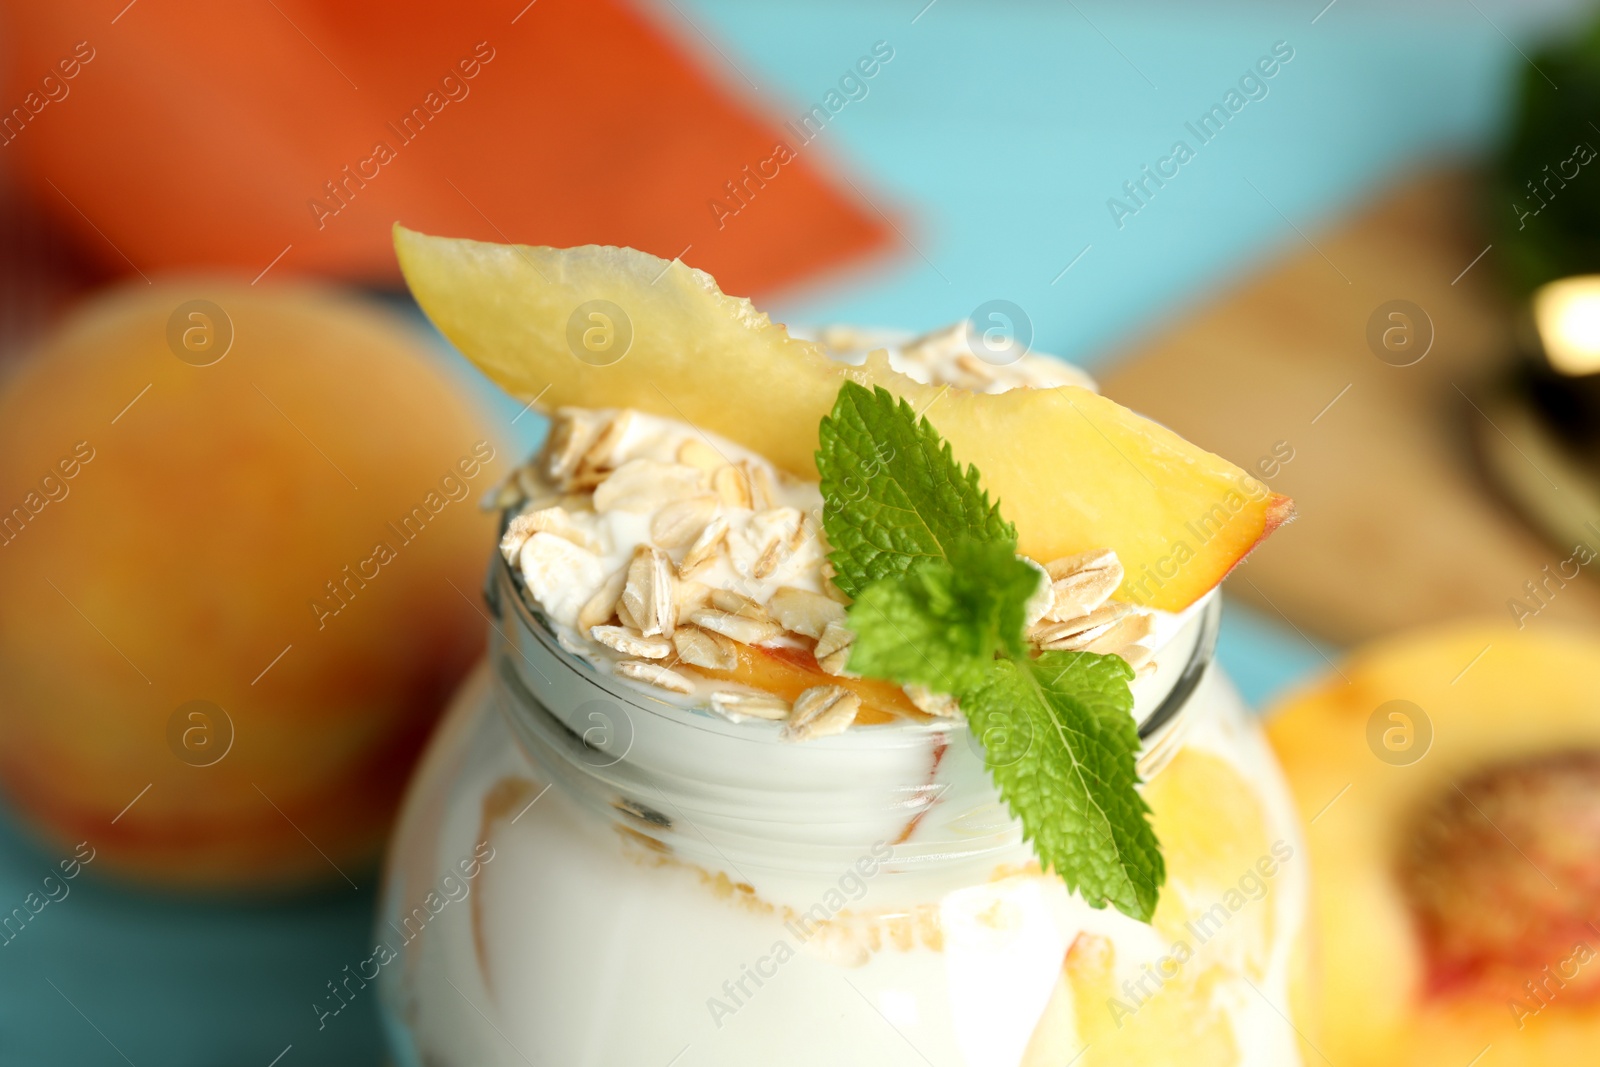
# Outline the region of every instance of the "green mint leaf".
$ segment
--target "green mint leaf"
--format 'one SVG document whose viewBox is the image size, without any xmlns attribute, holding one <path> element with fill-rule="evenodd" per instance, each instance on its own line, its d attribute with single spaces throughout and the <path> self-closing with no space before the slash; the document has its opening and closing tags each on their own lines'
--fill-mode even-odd
<svg viewBox="0 0 1600 1067">
<path fill-rule="evenodd" d="M 1025 606 L 1044 578 L 1038 570 L 1016 556 L 1013 542 L 984 543 L 962 541 L 949 546 L 949 560 L 923 559 L 902 575 L 880 578 L 865 587 L 849 609 L 848 625 L 855 635 L 848 668 L 864 675 L 924 685 L 939 693 L 958 693 L 984 678 L 997 653 L 1024 657 L 1028 651 L 1024 636 Z"/>
<path fill-rule="evenodd" d="M 947 559 L 952 546 L 961 541 L 1015 542 L 1015 532 L 981 488 L 977 470 L 957 464 L 949 446 L 925 419 L 919 419 L 910 404 L 881 388 L 871 390 L 849 381 L 841 389 L 832 413 L 821 422 L 817 460 L 824 500 L 823 527 L 830 545 L 837 587 L 854 598 L 873 580 L 903 574 L 919 561 Z"/>
<path fill-rule="evenodd" d="M 854 599 L 848 621 L 856 636 L 849 662 L 851 671 L 956 695 L 983 747 L 991 778 L 1042 863 L 1095 908 L 1111 903 L 1128 916 L 1149 922 L 1165 879 L 1165 866 L 1140 793 L 1135 761 L 1140 745 L 1132 714 L 1131 669 L 1121 657 L 1056 651 L 1031 658 L 1023 635 L 1026 603 L 1039 586 L 1039 572 L 1016 557 L 1016 533 L 982 489 L 976 469 L 959 465 L 932 425 L 887 391 L 846 383 L 821 428 L 817 459 L 824 499 L 823 525 L 832 549 L 836 585 Z"/>
<path fill-rule="evenodd" d="M 971 729 L 983 741 L 989 770 L 1009 810 L 1018 818 L 1042 865 L 1055 872 L 1095 908 L 1109 902 L 1131 917 L 1149 922 L 1165 879 L 1165 867 L 1138 784 L 1135 762 L 1140 743 L 1132 714 L 1131 669 L 1121 657 L 1080 652 L 1048 652 L 1033 660 L 996 660 L 983 681 L 959 695 Z"/>
</svg>

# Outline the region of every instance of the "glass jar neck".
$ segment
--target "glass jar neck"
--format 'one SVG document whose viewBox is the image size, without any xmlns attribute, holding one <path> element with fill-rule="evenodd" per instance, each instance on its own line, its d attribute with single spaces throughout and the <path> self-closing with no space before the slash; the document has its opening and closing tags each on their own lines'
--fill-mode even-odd
<svg viewBox="0 0 1600 1067">
<path fill-rule="evenodd" d="M 796 744 L 778 740 L 779 723 L 730 721 L 650 694 L 601 670 L 563 648 L 498 553 L 489 573 L 487 600 L 491 608 L 490 661 L 496 702 L 527 755 L 565 797 L 650 848 L 749 884 L 788 878 L 830 878 L 876 848 L 893 847 L 895 867 L 960 879 L 1030 855 L 987 776 L 981 748 L 960 719 L 858 727 L 837 736 Z M 1157 658 L 1167 662 L 1135 692 L 1145 747 L 1139 769 L 1148 780 L 1177 747 L 1185 722 L 1184 709 L 1213 657 L 1218 612 L 1215 600 L 1190 618 Z"/>
</svg>

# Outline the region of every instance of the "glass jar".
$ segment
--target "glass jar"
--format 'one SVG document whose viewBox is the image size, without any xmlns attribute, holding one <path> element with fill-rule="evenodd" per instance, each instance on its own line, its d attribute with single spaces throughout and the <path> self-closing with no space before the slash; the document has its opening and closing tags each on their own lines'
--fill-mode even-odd
<svg viewBox="0 0 1600 1067">
<path fill-rule="evenodd" d="M 1291 1066 L 1302 1062 L 1295 1029 L 1304 1030 L 1307 869 L 1294 811 L 1264 740 L 1212 659 L 1220 607 L 1215 597 L 1191 612 L 1134 690 L 1144 746 L 1139 765 L 1169 874 L 1151 925 L 1088 906 L 1040 868 L 991 785 L 979 746 L 960 720 L 858 726 L 838 736 L 797 744 L 779 741 L 777 722 L 728 722 L 605 676 L 562 648 L 498 554 L 488 580 L 491 650 L 444 720 L 410 790 L 392 847 L 373 963 L 396 1059 L 401 1067 L 756 1065 L 912 1067 L 1050 1067 L 1143 1064 Z"/>
</svg>

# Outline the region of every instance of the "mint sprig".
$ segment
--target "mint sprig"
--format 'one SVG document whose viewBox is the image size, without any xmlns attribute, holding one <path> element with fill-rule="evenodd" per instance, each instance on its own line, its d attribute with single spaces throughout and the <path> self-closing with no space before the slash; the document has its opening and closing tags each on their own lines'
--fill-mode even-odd
<svg viewBox="0 0 1600 1067">
<path fill-rule="evenodd" d="M 1018 558 L 1011 543 L 967 541 L 954 543 L 947 559 L 922 559 L 897 578 L 878 579 L 867 585 L 849 608 L 848 625 L 855 634 L 848 669 L 864 675 L 923 685 L 939 692 L 954 693 L 983 682 L 997 654 L 1024 656 L 1028 648 L 1023 638 L 1024 606 L 1040 585 L 1041 573 Z"/>
<path fill-rule="evenodd" d="M 1139 741 L 1132 716 L 1131 668 L 1118 656 L 1062 651 L 1030 657 L 1024 635 L 1025 605 L 1039 588 L 1040 572 L 1017 557 L 1015 531 L 982 489 L 975 467 L 962 467 L 932 425 L 886 391 L 847 383 L 821 427 L 818 461 L 824 499 L 823 521 L 838 586 L 854 598 L 847 621 L 856 635 L 848 666 L 855 672 L 904 684 L 919 684 L 956 697 L 984 748 L 986 767 L 1041 862 L 1095 908 L 1111 903 L 1124 913 L 1147 922 L 1155 908 L 1166 870 L 1139 786 L 1135 762 Z"/>
<path fill-rule="evenodd" d="M 949 447 L 925 419 L 919 420 L 910 405 L 881 388 L 871 391 L 854 383 L 844 384 L 831 414 L 822 420 L 817 461 L 825 504 L 823 522 L 837 573 L 833 581 L 853 598 L 873 580 L 903 574 L 917 561 L 946 559 L 951 547 L 961 541 L 1015 542 L 1015 532 L 980 486 L 977 469 L 956 464 Z"/>
<path fill-rule="evenodd" d="M 984 743 L 986 765 L 1009 809 L 1017 816 L 1042 863 L 1051 866 L 1092 904 L 1108 901 L 1124 913 L 1148 922 L 1166 874 L 1159 845 L 1147 820 L 1150 811 L 1139 791 L 1134 755 L 1139 746 L 1129 685 L 1134 672 L 1121 657 L 1080 652 L 1047 652 L 1034 659 L 993 661 L 987 679 L 959 697 L 973 733 Z"/>
</svg>

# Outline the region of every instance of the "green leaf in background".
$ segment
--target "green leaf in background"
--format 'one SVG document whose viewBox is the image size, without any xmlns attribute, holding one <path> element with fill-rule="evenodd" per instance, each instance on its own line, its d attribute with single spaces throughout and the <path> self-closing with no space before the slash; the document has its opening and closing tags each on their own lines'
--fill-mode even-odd
<svg viewBox="0 0 1600 1067">
<path fill-rule="evenodd" d="M 1600 118 L 1600 20 L 1584 29 L 1536 52 L 1529 64 L 1521 65 L 1514 120 L 1491 177 L 1486 209 L 1505 274 L 1525 293 L 1546 282 L 1574 274 L 1600 273 Z"/>
<path fill-rule="evenodd" d="M 903 574 L 921 560 L 944 560 L 957 542 L 1015 542 L 1015 531 L 980 487 L 978 471 L 955 462 L 949 446 L 925 419 L 919 419 L 911 405 L 879 387 L 871 391 L 853 382 L 842 386 L 832 413 L 821 422 L 817 461 L 825 503 L 823 521 L 839 588 L 854 598 L 874 579 Z"/>
</svg>

